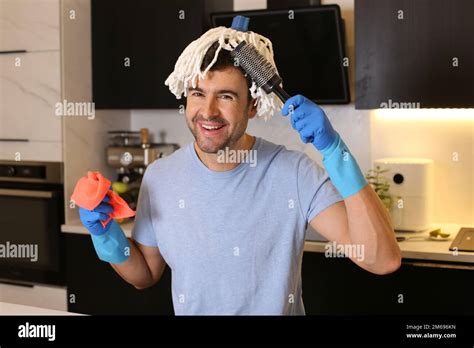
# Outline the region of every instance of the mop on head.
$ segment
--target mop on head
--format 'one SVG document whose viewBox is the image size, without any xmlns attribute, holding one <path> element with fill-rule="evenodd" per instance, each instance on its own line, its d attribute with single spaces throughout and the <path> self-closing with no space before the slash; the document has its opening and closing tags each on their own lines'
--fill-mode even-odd
<svg viewBox="0 0 474 348">
<path fill-rule="evenodd" d="M 210 29 L 199 38 L 192 42 L 187 46 L 179 57 L 175 65 L 174 71 L 170 74 L 165 83 L 178 100 L 183 96 L 187 96 L 187 89 L 192 86 L 194 89 L 197 84 L 197 79 L 204 79 L 207 73 L 216 62 L 221 49 L 232 51 L 242 43 L 252 46 L 259 55 L 264 58 L 267 64 L 267 69 L 271 67 L 272 71 L 278 73 L 274 60 L 272 42 L 267 38 L 251 31 L 247 31 L 248 22 L 248 18 L 240 16 L 236 16 L 233 21 L 232 28 L 220 27 Z M 271 93 L 267 94 L 260 84 L 255 80 L 251 73 L 247 71 L 252 79 L 252 83 L 250 90 L 252 98 L 256 99 L 257 105 L 257 116 L 266 120 L 273 116 L 276 110 L 281 108 L 282 104 L 279 98 L 275 94 Z M 204 71 L 200 71 L 203 59 L 208 50 L 215 42 L 218 42 L 218 46 L 215 52 L 214 58 Z"/>
</svg>

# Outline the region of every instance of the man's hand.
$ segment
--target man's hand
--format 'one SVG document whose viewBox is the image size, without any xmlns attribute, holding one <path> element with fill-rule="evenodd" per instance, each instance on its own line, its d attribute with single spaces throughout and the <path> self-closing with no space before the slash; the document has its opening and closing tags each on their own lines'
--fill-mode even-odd
<svg viewBox="0 0 474 348">
<path fill-rule="evenodd" d="M 111 225 L 111 220 L 104 228 L 102 225 L 100 220 L 104 221 L 110 218 L 108 214 L 112 212 L 113 208 L 106 202 L 109 202 L 109 197 L 105 196 L 101 203 L 97 207 L 90 211 L 83 208 L 79 208 L 79 213 L 80 219 L 82 223 L 92 235 L 101 235 L 108 231 Z"/>
<path fill-rule="evenodd" d="M 293 128 L 299 132 L 301 138 L 304 143 L 311 143 L 320 151 L 325 149 L 335 142 L 337 134 L 323 110 L 317 105 L 302 95 L 297 95 L 288 99 L 285 103 L 281 111 L 283 116 L 291 115 L 291 123 Z"/>
</svg>

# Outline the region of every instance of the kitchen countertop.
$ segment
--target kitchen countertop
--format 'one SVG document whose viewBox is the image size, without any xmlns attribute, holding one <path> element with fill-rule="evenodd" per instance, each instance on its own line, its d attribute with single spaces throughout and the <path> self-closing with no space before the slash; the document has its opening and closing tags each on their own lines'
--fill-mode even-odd
<svg viewBox="0 0 474 348">
<path fill-rule="evenodd" d="M 449 248 L 461 227 L 473 227 L 468 225 L 446 224 L 433 224 L 431 229 L 421 232 L 396 232 L 396 236 L 413 237 L 417 237 L 417 239 L 407 240 L 399 242 L 399 246 L 402 254 L 402 259 L 412 259 L 430 261 L 442 261 L 447 262 L 470 263 L 474 264 L 474 252 L 459 252 L 450 251 Z M 326 242 L 306 241 L 305 246 L 305 251 L 321 252 L 325 252 L 325 248 Z M 429 239 L 429 232 L 437 228 L 441 228 L 442 232 L 452 234 L 448 240 L 440 240 L 438 241 Z"/>
<path fill-rule="evenodd" d="M 0 302 L 0 315 L 82 315 L 82 314 L 70 312 L 54 310 L 50 309 L 31 306 L 22 305 L 11 303 L 4 302 Z"/>
<path fill-rule="evenodd" d="M 397 236 L 415 237 L 421 237 L 425 239 L 406 240 L 399 243 L 403 259 L 410 259 L 430 261 L 437 261 L 463 263 L 470 263 L 474 264 L 474 252 L 457 252 L 457 254 L 449 250 L 451 244 L 461 227 L 474 227 L 468 225 L 446 224 L 432 224 L 432 228 L 423 232 L 396 232 Z M 61 227 L 62 232 L 68 233 L 85 234 L 89 234 L 85 227 L 82 226 L 81 222 L 77 220 Z M 306 240 L 304 250 L 308 252 L 317 252 L 324 253 L 325 249 L 326 241 L 316 241 Z M 429 232 L 437 228 L 441 228 L 442 232 L 451 234 L 450 240 L 436 241 L 428 239 Z M 121 225 L 127 237 L 131 237 L 131 232 L 133 228 L 133 222 L 128 222 Z"/>
</svg>

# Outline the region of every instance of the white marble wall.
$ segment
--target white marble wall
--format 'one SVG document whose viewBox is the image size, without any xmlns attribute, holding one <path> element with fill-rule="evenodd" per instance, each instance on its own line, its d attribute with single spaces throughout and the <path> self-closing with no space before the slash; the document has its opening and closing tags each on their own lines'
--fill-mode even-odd
<svg viewBox="0 0 474 348">
<path fill-rule="evenodd" d="M 0 80 L 1 84 L 0 93 L 0 115 L 0 138 L 24 138 L 34 141 L 61 141 L 61 119 L 55 115 L 55 104 L 60 100 L 60 55 L 58 50 L 48 52 L 37 52 L 22 54 L 4 55 L 0 56 Z"/>
<path fill-rule="evenodd" d="M 30 142 L 0 142 L 0 159 L 15 160 L 35 160 L 62 161 L 61 139 L 61 119 L 55 115 L 55 105 L 60 99 L 59 0 L 25 0 L 21 1 L 13 0 L 0 0 L 0 50 L 5 51 L 20 50 L 27 50 L 26 53 L 5 54 L 0 56 L 0 138 L 15 139 L 28 139 Z"/>
<path fill-rule="evenodd" d="M 18 50 L 25 49 L 29 51 L 38 51 L 59 50 L 59 0 L 0 0 L 0 51 L 7 50 Z"/>
</svg>

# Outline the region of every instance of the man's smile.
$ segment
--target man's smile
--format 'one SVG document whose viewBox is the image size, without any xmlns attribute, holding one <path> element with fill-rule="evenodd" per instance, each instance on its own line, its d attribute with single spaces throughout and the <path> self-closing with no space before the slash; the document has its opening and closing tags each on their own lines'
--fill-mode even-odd
<svg viewBox="0 0 474 348">
<path fill-rule="evenodd" d="M 196 123 L 199 130 L 202 135 L 209 137 L 209 136 L 213 136 L 221 134 L 227 127 L 227 124 L 226 124 L 219 122 L 201 121 L 197 121 Z"/>
</svg>

